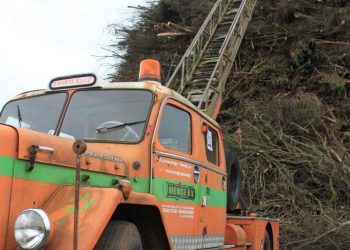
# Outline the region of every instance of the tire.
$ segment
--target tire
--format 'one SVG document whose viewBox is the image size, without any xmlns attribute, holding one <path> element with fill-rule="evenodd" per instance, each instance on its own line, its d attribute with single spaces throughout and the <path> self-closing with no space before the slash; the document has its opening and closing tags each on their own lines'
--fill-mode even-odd
<svg viewBox="0 0 350 250">
<path fill-rule="evenodd" d="M 136 226 L 132 223 L 125 221 L 119 220 L 114 221 L 110 221 L 104 231 L 94 249 L 97 250 L 142 250 L 142 244 L 140 235 L 138 230 Z"/>
<path fill-rule="evenodd" d="M 268 231 L 266 229 L 264 239 L 264 245 L 263 250 L 273 250 L 273 246 L 272 244 L 270 235 Z"/>
<path fill-rule="evenodd" d="M 233 149 L 229 149 L 226 153 L 226 162 L 228 179 L 227 184 L 227 208 L 228 212 L 232 212 L 237 207 L 239 200 L 240 202 L 241 190 L 242 176 L 242 172 L 238 159 L 237 155 Z"/>
</svg>

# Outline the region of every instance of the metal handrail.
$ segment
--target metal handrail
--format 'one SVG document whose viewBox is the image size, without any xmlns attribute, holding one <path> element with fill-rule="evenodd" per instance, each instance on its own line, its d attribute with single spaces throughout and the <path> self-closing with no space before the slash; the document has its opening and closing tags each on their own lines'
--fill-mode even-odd
<svg viewBox="0 0 350 250">
<path fill-rule="evenodd" d="M 203 24 L 189 47 L 176 68 L 166 85 L 167 87 L 171 87 L 176 76 L 181 72 L 181 81 L 180 88 L 176 90 L 176 83 L 172 88 L 176 91 L 181 92 L 184 86 L 185 81 L 187 80 L 194 71 L 195 68 L 198 64 L 202 54 L 207 46 L 211 38 L 215 31 L 217 26 L 221 20 L 222 16 L 226 9 L 230 0 L 217 0 Z M 205 31 L 209 28 L 209 34 L 206 40 L 205 38 Z M 192 64 L 190 68 L 188 68 L 188 63 L 191 62 Z M 215 16 L 216 12 L 219 15 Z M 216 23 L 215 18 L 217 18 Z"/>
<path fill-rule="evenodd" d="M 207 92 L 208 92 L 209 88 L 211 85 L 215 76 L 216 72 L 221 64 L 224 58 L 224 52 L 226 51 L 228 44 L 229 41 L 237 25 L 237 23 L 240 17 L 241 17 L 242 11 L 246 3 L 246 0 L 243 0 L 241 4 L 241 9 L 240 7 L 239 11 L 235 17 L 233 22 L 229 30 L 228 35 L 225 39 L 221 48 L 219 52 L 219 58 L 215 66 L 211 76 L 207 85 L 200 101 L 198 105 L 198 109 L 199 108 L 201 107 L 203 103 Z"/>
<path fill-rule="evenodd" d="M 224 1 L 225 0 L 218 0 L 214 5 L 209 14 L 200 28 L 197 33 L 191 44 L 184 55 L 184 57 L 182 58 L 189 56 L 190 53 L 195 45 L 199 40 L 200 37 L 203 33 L 205 29 L 209 23 L 218 7 L 220 3 Z"/>
<path fill-rule="evenodd" d="M 235 43 L 229 43 L 236 37 L 235 33 L 238 26 L 242 24 L 241 31 L 242 35 L 244 34 L 251 17 L 253 10 L 257 0 L 243 0 L 240 8 L 229 30 L 228 34 L 225 39 L 219 53 L 219 57 L 201 98 L 197 107 L 201 110 L 204 102 L 205 106 L 204 109 L 207 114 L 212 115 L 215 110 L 217 105 L 216 101 L 210 103 L 212 107 L 209 107 L 209 99 L 210 95 L 209 90 L 213 88 L 214 79 L 216 75 L 220 75 L 222 80 L 219 83 L 217 87 L 219 93 L 221 94 L 216 94 L 215 99 L 218 99 L 222 93 L 230 70 L 231 70 L 232 64 L 236 56 L 238 48 L 241 42 L 241 38 Z M 248 19 L 246 22 L 242 22 L 243 16 L 246 12 Z M 218 72 L 220 66 L 223 68 Z M 225 67 L 226 65 L 230 65 L 229 67 Z M 236 50 L 232 47 L 235 46 Z M 227 59 L 230 62 L 226 62 Z"/>
<path fill-rule="evenodd" d="M 229 41 L 232 36 L 232 35 L 235 31 L 235 27 L 237 26 L 238 20 L 242 17 L 242 13 L 244 9 L 246 6 L 247 0 L 242 0 L 241 7 L 237 13 L 231 26 L 230 27 L 230 28 L 221 48 L 219 52 L 219 54 L 223 54 L 221 53 L 227 48 Z"/>
<path fill-rule="evenodd" d="M 181 94 L 185 95 L 189 98 L 196 96 L 200 97 L 197 108 L 201 110 L 213 117 L 220 106 L 223 93 L 228 78 L 244 34 L 249 22 L 257 0 L 241 0 L 239 8 L 231 25 L 225 36 L 224 42 L 221 44 L 214 68 L 211 73 L 209 80 L 203 88 L 196 89 L 195 85 L 191 86 L 191 81 L 195 72 L 197 72 L 198 67 L 204 58 L 204 54 L 212 41 L 216 31 L 220 24 L 224 19 L 228 9 L 234 0 L 217 0 L 191 44 L 177 66 L 175 70 L 166 85 Z"/>
</svg>

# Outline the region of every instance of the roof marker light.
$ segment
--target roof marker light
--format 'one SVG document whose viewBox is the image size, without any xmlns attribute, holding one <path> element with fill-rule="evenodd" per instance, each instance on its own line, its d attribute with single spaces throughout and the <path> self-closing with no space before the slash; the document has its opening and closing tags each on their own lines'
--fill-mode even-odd
<svg viewBox="0 0 350 250">
<path fill-rule="evenodd" d="M 97 78 L 94 74 L 90 73 L 89 73 L 87 74 L 72 75 L 60 77 L 52 79 L 49 84 L 49 87 L 51 90 L 64 89 L 70 88 L 85 87 L 93 86 L 96 82 Z"/>
<path fill-rule="evenodd" d="M 156 60 L 148 59 L 141 61 L 140 66 L 139 77 L 139 81 L 155 81 L 160 83 L 161 81 L 161 67 L 160 63 Z"/>
</svg>

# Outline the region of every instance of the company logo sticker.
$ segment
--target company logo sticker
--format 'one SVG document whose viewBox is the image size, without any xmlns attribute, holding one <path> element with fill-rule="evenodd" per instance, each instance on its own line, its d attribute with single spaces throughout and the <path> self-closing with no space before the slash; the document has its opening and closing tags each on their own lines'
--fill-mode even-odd
<svg viewBox="0 0 350 250">
<path fill-rule="evenodd" d="M 168 182 L 166 182 L 165 187 L 165 194 L 166 198 L 184 199 L 187 200 L 195 200 L 195 188 L 192 186 L 182 185 L 181 183 L 177 184 Z"/>
<path fill-rule="evenodd" d="M 104 160 L 120 163 L 124 162 L 123 161 L 123 159 L 119 157 L 107 155 L 100 153 L 94 152 L 90 152 L 88 151 L 84 153 L 85 158 L 86 157 L 90 157 Z"/>
</svg>

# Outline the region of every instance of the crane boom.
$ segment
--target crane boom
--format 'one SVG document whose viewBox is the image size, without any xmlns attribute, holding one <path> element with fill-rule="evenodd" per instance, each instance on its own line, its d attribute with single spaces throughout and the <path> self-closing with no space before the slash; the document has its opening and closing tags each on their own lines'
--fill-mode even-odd
<svg viewBox="0 0 350 250">
<path fill-rule="evenodd" d="M 210 116 L 215 119 L 219 111 L 226 83 L 230 73 L 248 24 L 251 19 L 253 10 L 257 0 L 218 0 L 215 4 L 184 55 L 166 85 L 166 86 L 176 91 L 188 99 L 201 110 Z"/>
</svg>

